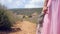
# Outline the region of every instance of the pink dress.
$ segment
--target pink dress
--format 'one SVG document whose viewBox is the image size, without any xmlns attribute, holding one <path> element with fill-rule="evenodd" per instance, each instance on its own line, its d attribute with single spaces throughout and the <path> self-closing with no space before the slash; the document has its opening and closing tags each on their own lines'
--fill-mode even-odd
<svg viewBox="0 0 60 34">
<path fill-rule="evenodd" d="M 47 13 L 44 18 L 43 28 L 41 34 L 60 34 L 60 0 L 49 0 L 48 3 L 47 8 L 48 6 L 48 10 Z"/>
</svg>

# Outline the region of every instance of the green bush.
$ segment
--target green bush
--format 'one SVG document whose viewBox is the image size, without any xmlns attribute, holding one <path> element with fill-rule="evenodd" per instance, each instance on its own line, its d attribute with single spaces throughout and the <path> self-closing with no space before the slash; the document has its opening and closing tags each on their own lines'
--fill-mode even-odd
<svg viewBox="0 0 60 34">
<path fill-rule="evenodd" d="M 1 9 L 0 7 L 0 29 L 5 29 L 3 28 L 7 29 L 12 27 L 16 20 L 15 21 L 15 17 L 11 11 L 6 10 L 6 7 L 5 9 L 3 8 Z"/>
</svg>

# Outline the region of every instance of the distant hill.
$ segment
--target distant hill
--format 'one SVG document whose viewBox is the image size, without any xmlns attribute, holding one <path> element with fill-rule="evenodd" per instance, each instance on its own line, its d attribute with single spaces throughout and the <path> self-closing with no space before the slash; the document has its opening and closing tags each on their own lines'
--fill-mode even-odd
<svg viewBox="0 0 60 34">
<path fill-rule="evenodd" d="M 35 12 L 37 12 L 39 14 L 42 10 L 42 8 L 16 8 L 14 9 L 9 9 L 9 10 L 14 12 L 12 13 L 22 14 L 26 15 L 30 15 Z"/>
</svg>

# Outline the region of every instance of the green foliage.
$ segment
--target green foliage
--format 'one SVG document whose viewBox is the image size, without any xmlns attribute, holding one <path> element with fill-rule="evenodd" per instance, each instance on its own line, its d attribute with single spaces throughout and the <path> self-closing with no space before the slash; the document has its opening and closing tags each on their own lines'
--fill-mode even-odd
<svg viewBox="0 0 60 34">
<path fill-rule="evenodd" d="M 15 22 L 15 20 L 16 22 L 15 17 L 11 11 L 5 10 L 6 8 L 5 9 L 3 8 L 1 9 L 0 7 L 0 29 L 5 28 L 11 28 Z"/>
<path fill-rule="evenodd" d="M 37 12 L 39 15 L 42 10 L 42 8 L 17 8 L 15 9 L 8 9 L 15 13 L 25 15 L 29 16 L 30 15 L 34 13 L 35 12 Z"/>
</svg>

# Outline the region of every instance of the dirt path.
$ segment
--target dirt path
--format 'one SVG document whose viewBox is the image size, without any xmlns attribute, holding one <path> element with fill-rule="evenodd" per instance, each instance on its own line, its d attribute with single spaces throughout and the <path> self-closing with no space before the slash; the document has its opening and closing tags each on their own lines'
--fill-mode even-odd
<svg viewBox="0 0 60 34">
<path fill-rule="evenodd" d="M 36 34 L 36 24 L 35 23 L 31 23 L 28 21 L 24 21 L 22 22 L 16 22 L 19 23 L 15 25 L 15 27 L 20 28 L 21 28 L 21 31 L 9 33 L 10 34 Z"/>
</svg>

